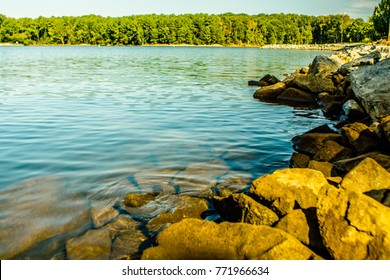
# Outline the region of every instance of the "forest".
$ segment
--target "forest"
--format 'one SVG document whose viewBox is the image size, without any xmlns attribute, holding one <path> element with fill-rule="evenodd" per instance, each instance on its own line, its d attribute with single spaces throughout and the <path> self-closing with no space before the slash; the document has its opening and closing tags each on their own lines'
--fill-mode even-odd
<svg viewBox="0 0 390 280">
<path fill-rule="evenodd" d="M 28 45 L 80 45 L 85 44 L 106 46 L 133 45 L 174 44 L 207 45 L 252 45 L 257 46 L 267 44 L 318 44 L 348 42 L 369 42 L 379 38 L 379 34 L 375 31 L 373 22 L 360 19 L 353 19 L 347 15 L 309 16 L 292 14 L 252 15 L 227 13 L 219 15 L 199 14 L 169 15 L 139 15 L 119 17 L 105 17 L 94 15 L 89 15 L 76 17 L 70 16 L 57 17 L 19 18 L 11 18 L 0 14 L 0 43 L 10 43 Z"/>
</svg>

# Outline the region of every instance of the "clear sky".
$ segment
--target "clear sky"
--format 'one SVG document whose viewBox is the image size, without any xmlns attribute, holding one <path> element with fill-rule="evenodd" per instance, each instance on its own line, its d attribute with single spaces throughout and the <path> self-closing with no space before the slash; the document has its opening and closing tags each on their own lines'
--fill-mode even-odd
<svg viewBox="0 0 390 280">
<path fill-rule="evenodd" d="M 291 13 L 311 15 L 317 15 L 340 14 L 346 13 L 355 18 L 359 17 L 367 20 L 380 0 L 326 0 L 322 1 L 318 0 L 266 0 L 0 0 L 0 13 L 10 17 L 30 17 L 35 18 L 39 16 L 76 16 L 92 14 L 115 17 L 119 16 L 139 14 L 149 14 L 153 13 L 160 14 L 206 13 L 213 14 L 218 14 L 227 12 L 252 14 Z"/>
</svg>

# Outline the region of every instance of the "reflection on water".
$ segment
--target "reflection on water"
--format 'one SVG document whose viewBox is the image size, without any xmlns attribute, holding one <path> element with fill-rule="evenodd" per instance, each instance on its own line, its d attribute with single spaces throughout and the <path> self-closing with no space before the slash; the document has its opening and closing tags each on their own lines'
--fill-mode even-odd
<svg viewBox="0 0 390 280">
<path fill-rule="evenodd" d="M 208 190 L 224 183 L 223 178 L 236 174 L 245 174 L 246 182 L 255 177 L 287 166 L 291 151 L 290 138 L 310 128 L 327 122 L 317 110 L 294 108 L 258 102 L 252 98 L 254 88 L 247 87 L 247 80 L 258 79 L 269 72 L 279 77 L 309 63 L 317 52 L 228 48 L 109 47 L 45 47 L 11 48 L 5 47 L 0 49 L 0 175 L 1 218 L 17 227 L 25 226 L 24 207 L 12 207 L 23 195 L 16 191 L 21 185 L 28 186 L 31 191 L 44 194 L 49 185 L 67 189 L 73 198 L 82 195 L 75 201 L 87 200 L 90 206 L 99 201 L 116 209 L 127 192 L 146 192 L 157 187 L 163 195 L 150 206 L 154 217 L 173 201 L 166 194 L 209 196 Z M 43 176 L 56 176 L 63 184 L 51 179 L 41 187 L 34 180 Z M 32 202 L 29 207 L 34 208 L 43 199 L 27 195 Z M 63 225 L 68 221 L 65 217 L 56 221 Z M 67 207 L 68 192 L 62 203 Z M 0 234 L 5 235 L 3 227 Z"/>
</svg>

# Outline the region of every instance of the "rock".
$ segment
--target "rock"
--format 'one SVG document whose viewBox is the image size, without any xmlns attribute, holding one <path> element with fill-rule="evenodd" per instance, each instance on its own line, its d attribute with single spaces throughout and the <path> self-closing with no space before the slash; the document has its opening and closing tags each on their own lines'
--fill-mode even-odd
<svg viewBox="0 0 390 280">
<path fill-rule="evenodd" d="M 350 159 L 342 160 L 333 163 L 333 165 L 337 170 L 340 175 L 344 175 L 354 168 L 356 166 L 362 161 L 366 158 L 370 158 L 374 160 L 378 163 L 384 168 L 388 170 L 390 167 L 390 156 L 382 154 L 378 152 L 373 152 L 365 154 Z"/>
<path fill-rule="evenodd" d="M 334 72 L 336 72 L 343 63 L 339 58 L 335 57 L 331 57 L 323 55 L 317 55 L 314 59 L 309 68 L 308 74 L 315 75 L 319 76 L 324 78 Z"/>
<path fill-rule="evenodd" d="M 380 125 L 378 126 L 377 133 L 381 139 L 385 144 L 385 146 L 389 147 L 387 149 L 387 150 L 390 154 L 390 115 L 382 119 Z"/>
<path fill-rule="evenodd" d="M 66 250 L 67 258 L 71 260 L 109 260 L 111 252 L 111 239 L 110 234 L 108 230 L 89 230 L 82 236 L 70 239 L 66 243 Z"/>
<path fill-rule="evenodd" d="M 140 194 L 136 194 L 132 193 L 125 196 L 124 203 L 127 207 L 132 207 L 137 208 L 145 205 L 151 201 L 155 199 L 158 194 L 152 193 Z"/>
<path fill-rule="evenodd" d="M 269 74 L 267 74 L 259 80 L 259 83 L 264 82 L 266 86 L 267 85 L 272 85 L 276 84 L 280 82 L 280 80 L 274 76 Z"/>
<path fill-rule="evenodd" d="M 54 176 L 43 176 L 24 181 L 1 190 L 0 193 L 0 222 L 0 259 L 6 259 L 19 258 L 21 254 L 25 258 L 31 258 L 30 252 L 36 250 L 36 256 L 41 259 L 44 258 L 50 259 L 59 250 L 61 250 L 68 238 L 79 235 L 91 226 L 91 220 L 88 200 L 82 195 L 74 193 L 66 187 L 65 181 L 58 177 Z"/>
<path fill-rule="evenodd" d="M 312 94 L 298 89 L 292 88 L 287 88 L 284 92 L 277 97 L 277 100 L 284 102 L 300 103 L 305 104 L 315 104 L 315 96 Z"/>
<path fill-rule="evenodd" d="M 352 100 L 348 100 L 342 107 L 344 114 L 348 120 L 352 121 L 362 119 L 366 117 L 367 115 L 357 102 L 355 100 L 351 99 Z"/>
<path fill-rule="evenodd" d="M 390 207 L 390 189 L 380 189 L 378 190 L 373 190 L 363 193 L 366 195 L 374 199 L 379 202 L 385 206 Z"/>
<path fill-rule="evenodd" d="M 327 162 L 320 162 L 315 160 L 311 160 L 309 163 L 308 168 L 319 171 L 326 177 L 331 177 L 335 175 L 335 173 L 333 170 L 333 166 L 331 163 Z"/>
<path fill-rule="evenodd" d="M 322 110 L 324 116 L 330 119 L 338 119 L 340 116 L 342 109 L 342 102 L 335 100 L 336 101 L 332 101 L 324 103 Z"/>
<path fill-rule="evenodd" d="M 359 154 L 367 153 L 368 152 L 378 150 L 380 145 L 379 139 L 376 133 L 370 130 L 365 124 L 359 123 L 355 123 L 351 124 L 348 124 L 342 127 L 341 134 L 344 138 L 357 152 Z"/>
<path fill-rule="evenodd" d="M 264 100 L 271 100 L 276 99 L 279 95 L 283 93 L 286 88 L 286 84 L 282 82 L 280 82 L 273 85 L 262 87 L 255 92 L 253 97 L 257 99 Z"/>
<path fill-rule="evenodd" d="M 310 169 L 296 168 L 292 169 L 278 170 L 270 175 L 268 174 L 252 182 L 249 192 L 253 198 L 267 206 L 281 217 L 291 212 L 294 208 L 307 209 L 315 206 L 317 201 L 317 195 L 321 187 L 328 185 L 327 181 L 321 172 Z"/>
<path fill-rule="evenodd" d="M 350 191 L 354 191 L 358 193 L 362 193 L 367 192 L 373 190 L 377 190 L 390 188 L 390 173 L 381 166 L 374 160 L 370 158 L 367 158 L 362 161 L 355 167 L 345 176 L 341 185 L 343 189 Z"/>
<path fill-rule="evenodd" d="M 321 147 L 315 155 L 314 154 L 313 160 L 324 162 L 328 162 L 332 163 L 341 160 L 351 158 L 353 154 L 351 150 L 341 145 L 334 141 L 328 140 L 330 141 L 325 141 Z"/>
<path fill-rule="evenodd" d="M 373 65 L 379 61 L 381 57 L 379 52 L 374 52 L 353 60 L 349 62 L 342 65 L 338 71 L 340 73 L 345 76 L 349 75 L 351 73 L 360 67 L 369 65 Z"/>
<path fill-rule="evenodd" d="M 111 255 L 110 259 L 115 260 L 123 260 L 140 259 L 141 255 L 142 255 L 142 251 L 146 249 L 143 245 L 149 238 L 143 234 L 140 230 L 134 230 L 133 232 L 123 235 L 117 237 L 113 242 L 111 251 Z"/>
<path fill-rule="evenodd" d="M 148 230 L 154 232 L 158 232 L 167 226 L 171 224 L 176 223 L 186 218 L 193 218 L 202 219 L 203 213 L 207 211 L 209 207 L 206 199 L 194 197 L 187 197 L 178 197 L 180 203 L 171 211 L 160 214 L 159 216 L 151 220 L 147 225 Z"/>
<path fill-rule="evenodd" d="M 244 194 L 235 194 L 225 198 L 215 197 L 213 200 L 215 208 L 221 217 L 224 221 L 235 222 L 241 222 L 258 225 L 266 225 L 271 226 L 278 221 L 278 216 L 272 211 L 266 207 L 257 202 L 250 197 Z"/>
<path fill-rule="evenodd" d="M 191 164 L 183 171 L 178 173 L 173 180 L 172 184 L 179 194 L 180 193 L 187 195 L 205 196 L 208 197 L 212 195 L 211 188 L 216 186 L 219 177 L 221 177 L 230 171 L 230 170 L 224 161 L 217 160 L 215 161 L 200 163 Z"/>
<path fill-rule="evenodd" d="M 116 238 L 118 236 L 127 234 L 132 232 L 137 229 L 141 226 L 141 223 L 132 219 L 131 217 L 125 214 L 121 214 L 115 220 L 108 224 L 103 227 L 102 229 L 106 230 L 109 232 L 112 239 Z"/>
<path fill-rule="evenodd" d="M 252 180 L 253 179 L 251 174 L 244 172 L 240 172 L 236 171 L 234 172 L 230 172 L 220 177 L 216 186 L 215 187 L 214 191 L 215 195 L 225 197 L 235 193 L 243 193 L 247 188 L 248 190 Z"/>
<path fill-rule="evenodd" d="M 304 168 L 308 167 L 310 160 L 311 160 L 310 157 L 304 154 L 293 152 L 292 156 L 290 160 L 290 167 L 295 168 Z"/>
<path fill-rule="evenodd" d="M 317 215 L 320 226 L 320 232 L 323 238 L 324 243 L 332 257 L 338 260 L 348 260 L 357 259 L 361 260 L 378 259 L 386 260 L 390 259 L 390 209 L 365 195 L 359 193 L 347 191 L 330 186 L 325 186 L 320 192 L 317 207 Z"/>
<path fill-rule="evenodd" d="M 315 133 L 335 133 L 335 132 L 330 126 L 325 124 L 326 125 L 321 125 L 310 130 L 304 133 L 304 134 Z"/>
<path fill-rule="evenodd" d="M 301 153 L 306 154 L 310 156 L 314 156 L 322 147 L 326 141 L 330 140 L 335 141 L 339 140 L 340 141 L 342 137 L 339 134 L 335 133 L 317 133 L 313 132 L 315 133 L 306 133 L 301 135 L 295 136 L 292 140 L 291 139 L 294 150 L 295 150 Z"/>
<path fill-rule="evenodd" d="M 386 59 L 372 66 L 363 67 L 351 73 L 349 79 L 351 82 L 353 91 L 360 103 L 373 120 L 379 120 L 384 117 L 390 115 L 390 83 L 388 82 L 390 73 L 390 59 Z"/>
<path fill-rule="evenodd" d="M 265 226 L 260 226 L 241 223 L 231 223 L 225 222 L 218 224 L 213 222 L 194 219 L 186 219 L 178 223 L 172 225 L 158 235 L 156 242 L 158 246 L 150 248 L 144 251 L 142 256 L 142 260 L 242 260 L 257 260 L 261 259 L 268 260 L 297 260 L 322 259 L 289 234 L 277 229 Z"/>
<path fill-rule="evenodd" d="M 326 251 L 322 241 L 322 238 L 319 231 L 319 226 L 317 218 L 315 208 L 305 212 L 300 209 L 293 210 L 292 212 L 288 214 L 279 221 L 275 227 L 276 228 L 285 231 L 293 236 L 305 245 L 308 246 L 314 250 Z"/>
<path fill-rule="evenodd" d="M 254 80 L 250 80 L 249 82 L 248 80 L 248 86 L 259 86 L 259 81 Z"/>
<path fill-rule="evenodd" d="M 166 168 L 164 169 L 155 169 L 138 172 L 134 174 L 134 179 L 138 186 L 139 190 L 142 190 L 142 192 L 155 193 L 159 193 L 164 192 L 171 193 L 175 192 L 171 185 L 173 178 L 182 170 L 170 168 Z"/>
<path fill-rule="evenodd" d="M 94 227 L 97 228 L 101 227 L 108 223 L 118 216 L 119 216 L 119 211 L 110 206 L 108 206 L 96 202 L 92 204 L 91 211 L 91 216 L 93 223 Z"/>
<path fill-rule="evenodd" d="M 336 88 L 331 79 L 330 79 L 308 74 L 309 75 L 296 75 L 292 82 L 291 81 L 291 86 L 301 89 L 308 92 L 315 93 L 319 94 L 317 93 L 327 92 L 332 93 L 336 91 Z"/>
<path fill-rule="evenodd" d="M 343 179 L 344 178 L 340 177 L 336 176 L 338 177 L 328 177 L 326 178 L 329 184 L 336 187 L 340 187 L 339 186 L 341 183 Z"/>
</svg>

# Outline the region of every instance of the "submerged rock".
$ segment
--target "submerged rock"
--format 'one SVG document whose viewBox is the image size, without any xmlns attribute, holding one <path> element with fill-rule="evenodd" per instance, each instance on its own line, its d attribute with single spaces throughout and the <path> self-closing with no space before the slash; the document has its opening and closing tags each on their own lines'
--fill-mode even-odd
<svg viewBox="0 0 390 280">
<path fill-rule="evenodd" d="M 217 197 L 213 199 L 215 208 L 221 217 L 224 221 L 235 222 L 241 222 L 258 225 L 266 225 L 271 226 L 278 221 L 278 216 L 272 211 L 266 207 L 257 202 L 250 197 L 244 194 L 235 194 L 225 198 Z"/>
<path fill-rule="evenodd" d="M 118 216 L 119 216 L 119 211 L 112 207 L 112 206 L 101 204 L 97 202 L 93 202 L 95 203 L 92 203 L 91 212 L 91 216 L 93 223 L 94 227 L 97 228 L 101 227 L 108 223 Z"/>
<path fill-rule="evenodd" d="M 242 223 L 231 223 L 225 222 L 218 224 L 212 222 L 193 219 L 186 219 L 178 223 L 175 223 L 158 235 L 156 242 L 158 246 L 150 248 L 144 251 L 142 257 L 143 260 L 245 260 L 254 260 L 258 259 L 271 260 L 299 260 L 322 259 L 292 236 L 280 230 L 265 226 L 259 226 Z"/>
<path fill-rule="evenodd" d="M 138 194 L 132 193 L 125 196 L 124 203 L 127 207 L 132 207 L 136 208 L 141 207 L 145 205 L 151 201 L 155 199 L 158 194 L 150 193 L 142 194 Z"/>
<path fill-rule="evenodd" d="M 118 236 L 118 237 L 113 240 L 110 259 L 115 260 L 123 260 L 138 259 L 141 257 L 142 251 L 146 249 L 144 246 L 149 247 L 147 240 L 149 240 L 147 236 L 146 236 L 139 230 L 134 230 L 133 232 Z"/>
</svg>

